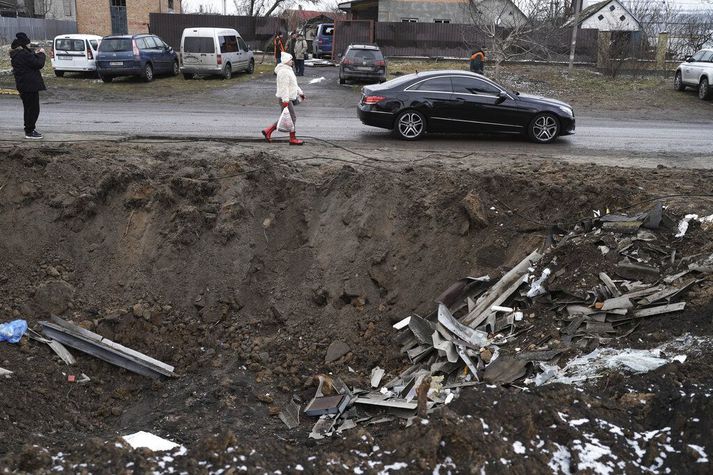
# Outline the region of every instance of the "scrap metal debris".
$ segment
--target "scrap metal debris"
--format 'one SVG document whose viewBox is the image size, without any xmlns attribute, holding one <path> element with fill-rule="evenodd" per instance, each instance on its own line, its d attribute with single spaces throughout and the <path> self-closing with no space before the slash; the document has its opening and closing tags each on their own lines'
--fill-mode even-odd
<svg viewBox="0 0 713 475">
<path fill-rule="evenodd" d="M 309 436 L 315 438 L 327 437 L 355 424 L 380 422 L 390 417 L 405 420 L 407 425 L 453 400 L 463 388 L 483 383 L 509 385 L 524 379 L 525 384 L 575 383 L 598 377 L 606 370 L 647 371 L 672 361 L 684 362 L 686 357 L 677 346 L 653 349 L 605 348 L 599 345 L 620 341 L 637 330 L 644 319 L 671 315 L 686 310 L 686 302 L 679 300 L 686 291 L 706 280 L 707 271 L 713 272 L 713 256 L 681 256 L 673 247 L 675 222 L 658 203 L 652 210 L 631 216 L 607 214 L 578 224 L 571 230 L 550 236 L 549 247 L 532 252 L 499 279 L 465 277 L 455 282 L 435 299 L 436 307 L 427 315 L 410 315 L 393 325 L 396 333 L 394 340 L 411 365 L 382 386 L 385 370 L 375 366 L 369 380 L 371 390 L 348 389 L 342 382 L 334 395 L 322 395 L 323 378 L 304 414 L 320 417 Z M 582 259 L 567 257 L 581 255 L 588 247 L 602 258 L 584 267 Z M 597 250 L 603 247 L 608 250 L 603 257 Z"/>
<path fill-rule="evenodd" d="M 74 324 L 53 316 L 51 322 L 43 321 L 39 322 L 45 334 L 52 339 L 113 364 L 143 375 L 154 378 L 158 378 L 162 376 L 175 377 L 174 367 L 114 342 Z"/>
</svg>

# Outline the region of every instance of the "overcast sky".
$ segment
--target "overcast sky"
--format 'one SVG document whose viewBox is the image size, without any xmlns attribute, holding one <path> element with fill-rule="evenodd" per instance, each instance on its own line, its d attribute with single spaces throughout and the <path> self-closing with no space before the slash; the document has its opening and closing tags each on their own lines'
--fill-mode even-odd
<svg viewBox="0 0 713 475">
<path fill-rule="evenodd" d="M 223 0 L 182 0 L 184 7 L 184 11 L 189 12 L 194 12 L 199 11 L 199 6 L 202 5 L 207 8 L 216 13 L 223 13 Z M 315 3 L 311 3 L 306 1 L 293 0 L 287 0 L 288 4 L 288 8 L 296 8 L 300 3 L 305 10 L 333 10 L 340 1 L 334 0 L 319 0 Z M 226 0 L 225 5 L 228 14 L 236 14 L 236 9 L 235 4 L 233 0 Z"/>
</svg>

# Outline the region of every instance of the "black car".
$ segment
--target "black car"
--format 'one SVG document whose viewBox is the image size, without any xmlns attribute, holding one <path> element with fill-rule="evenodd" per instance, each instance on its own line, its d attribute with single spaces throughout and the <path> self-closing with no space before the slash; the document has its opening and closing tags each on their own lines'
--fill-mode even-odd
<svg viewBox="0 0 713 475">
<path fill-rule="evenodd" d="M 386 64 L 384 56 L 378 46 L 372 45 L 350 45 L 347 49 L 340 63 L 339 79 L 339 83 L 342 84 L 349 80 L 355 80 L 377 82 L 384 82 L 386 78 Z"/>
<path fill-rule="evenodd" d="M 481 75 L 463 71 L 434 71 L 405 75 L 382 84 L 364 87 L 362 97 L 358 107 L 358 116 L 364 124 L 393 130 L 401 139 L 414 140 L 421 138 L 428 132 L 439 133 L 491 133 L 522 134 L 539 143 L 549 143 L 561 135 L 574 134 L 575 122 L 572 107 L 561 101 L 514 92 Z"/>
</svg>

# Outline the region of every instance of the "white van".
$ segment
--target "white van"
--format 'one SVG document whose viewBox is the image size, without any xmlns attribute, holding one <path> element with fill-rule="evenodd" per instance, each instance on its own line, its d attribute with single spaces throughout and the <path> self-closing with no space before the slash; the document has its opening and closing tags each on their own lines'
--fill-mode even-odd
<svg viewBox="0 0 713 475">
<path fill-rule="evenodd" d="M 254 71 L 254 60 L 253 53 L 237 31 L 233 29 L 215 28 L 187 28 L 183 31 L 180 48 L 180 70 L 185 79 L 192 79 L 194 75 L 220 75 L 226 79 L 230 79 L 235 71 L 245 71 L 250 74 Z"/>
<path fill-rule="evenodd" d="M 75 34 L 68 34 L 55 37 L 51 54 L 51 61 L 56 77 L 63 77 L 65 72 L 96 72 L 96 64 L 95 60 L 98 47 L 102 37 L 97 35 Z"/>
</svg>

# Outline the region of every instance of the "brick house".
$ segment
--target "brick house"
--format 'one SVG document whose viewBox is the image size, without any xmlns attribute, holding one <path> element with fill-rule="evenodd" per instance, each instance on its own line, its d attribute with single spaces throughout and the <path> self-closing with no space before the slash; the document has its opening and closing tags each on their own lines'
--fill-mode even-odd
<svg viewBox="0 0 713 475">
<path fill-rule="evenodd" d="M 181 13 L 182 8 L 180 0 L 76 0 L 76 8 L 77 28 L 79 33 L 95 34 L 103 36 L 114 34 L 128 34 L 145 33 L 149 31 L 149 13 Z"/>
</svg>

